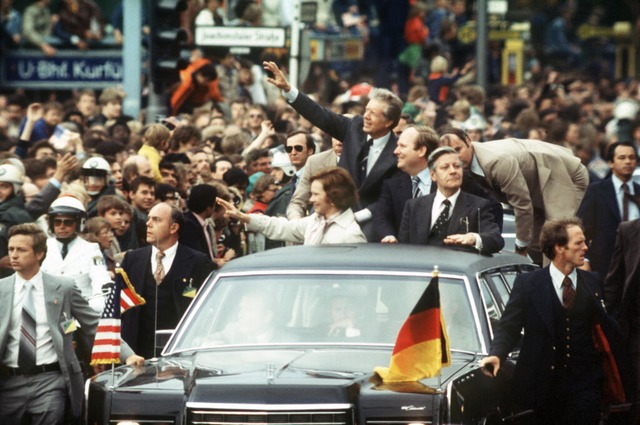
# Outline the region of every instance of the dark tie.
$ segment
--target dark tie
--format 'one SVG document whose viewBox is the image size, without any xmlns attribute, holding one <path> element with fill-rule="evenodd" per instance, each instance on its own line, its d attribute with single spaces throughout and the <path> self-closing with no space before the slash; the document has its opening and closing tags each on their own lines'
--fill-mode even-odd
<svg viewBox="0 0 640 425">
<path fill-rule="evenodd" d="M 367 175 L 368 156 L 369 156 L 370 149 L 373 143 L 373 139 L 368 138 L 366 142 L 363 146 L 358 156 L 359 172 L 360 172 L 359 176 L 360 178 L 359 184 L 361 185 L 364 181 Z"/>
<path fill-rule="evenodd" d="M 576 294 L 576 291 L 573 285 L 571 280 L 567 275 L 564 279 L 562 284 L 563 288 L 562 295 L 563 305 L 565 309 L 570 310 L 573 308 L 574 303 Z"/>
<path fill-rule="evenodd" d="M 421 179 L 417 176 L 413 176 L 412 179 L 412 198 L 416 198 L 422 196 L 421 190 L 419 184 Z"/>
<path fill-rule="evenodd" d="M 33 284 L 30 282 L 25 282 L 25 294 L 23 300 L 23 305 L 21 319 L 18 364 L 21 370 L 25 372 L 32 370 L 36 365 L 36 332 L 35 309 L 33 295 Z"/>
<path fill-rule="evenodd" d="M 294 174 L 291 179 L 291 185 L 292 193 L 295 192 L 296 187 L 298 180 L 298 175 L 296 174 Z"/>
<path fill-rule="evenodd" d="M 442 241 L 447 235 L 448 226 L 449 222 L 449 215 L 451 203 L 447 198 L 441 204 L 445 206 L 443 210 L 439 216 L 431 230 L 430 237 L 437 240 Z"/>
<path fill-rule="evenodd" d="M 622 202 L 623 206 L 622 217 L 622 221 L 628 221 L 629 217 L 629 208 L 630 196 L 628 186 L 626 183 L 623 183 L 622 188 L 623 194 L 623 198 Z"/>
<path fill-rule="evenodd" d="M 158 251 L 156 255 L 156 263 L 157 261 L 156 271 L 154 274 L 154 278 L 158 286 L 159 285 L 160 285 L 165 276 L 165 272 L 164 267 L 162 263 L 162 259 L 165 257 L 165 253 L 161 251 Z"/>
<path fill-rule="evenodd" d="M 68 246 L 69 242 L 65 241 L 62 242 L 62 246 L 61 253 L 62 259 L 65 259 L 68 253 Z"/>
</svg>

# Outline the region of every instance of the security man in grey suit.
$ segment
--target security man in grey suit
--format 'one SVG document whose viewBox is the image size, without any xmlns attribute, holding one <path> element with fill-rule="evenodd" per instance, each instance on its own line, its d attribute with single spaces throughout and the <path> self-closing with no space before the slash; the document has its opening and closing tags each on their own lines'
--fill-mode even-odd
<svg viewBox="0 0 640 425">
<path fill-rule="evenodd" d="M 499 227 L 493 218 L 490 201 L 462 191 L 463 165 L 462 161 L 454 149 L 449 147 L 440 147 L 429 155 L 428 162 L 431 178 L 437 185 L 437 191 L 424 196 L 408 200 L 404 209 L 398 237 L 400 243 L 422 244 L 446 246 L 487 254 L 496 253 L 505 246 Z"/>
<path fill-rule="evenodd" d="M 76 422 L 81 417 L 83 400 L 83 377 L 78 358 L 76 353 L 90 354 L 100 316 L 89 305 L 71 279 L 50 275 L 40 270 L 40 264 L 46 256 L 46 235 L 35 223 L 27 223 L 11 227 L 9 234 L 9 253 L 11 267 L 16 271 L 15 275 L 0 280 L 0 343 L 0 424 L 63 424 L 65 420 L 65 406 L 70 406 L 66 416 Z M 141 365 L 145 359 L 134 354 L 128 345 L 122 341 L 121 348 L 121 358 L 129 365 Z M 74 338 L 77 345 L 75 351 L 73 345 Z"/>
</svg>

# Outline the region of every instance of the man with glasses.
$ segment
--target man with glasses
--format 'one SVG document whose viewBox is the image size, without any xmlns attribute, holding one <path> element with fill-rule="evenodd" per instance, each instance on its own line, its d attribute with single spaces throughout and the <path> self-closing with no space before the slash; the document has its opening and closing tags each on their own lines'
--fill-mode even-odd
<svg viewBox="0 0 640 425">
<path fill-rule="evenodd" d="M 316 148 L 314 138 L 306 130 L 297 130 L 289 134 L 285 142 L 285 150 L 292 165 L 296 170 L 289 181 L 278 191 L 265 212 L 266 215 L 276 217 L 286 217 L 287 209 L 297 185 L 300 180 L 307 162 L 308 158 L 314 154 Z M 266 245 L 267 249 L 284 246 L 284 242 L 267 240 Z"/>
<path fill-rule="evenodd" d="M 48 214 L 50 231 L 55 235 L 47 239 L 47 254 L 42 266 L 42 270 L 52 275 L 69 277 L 73 279 L 84 297 L 97 312 L 102 312 L 104 307 L 103 286 L 112 281 L 104 261 L 99 245 L 95 243 L 88 242 L 77 236 L 82 230 L 86 216 L 86 210 L 83 204 L 76 198 L 70 195 L 62 195 L 52 203 Z"/>
</svg>

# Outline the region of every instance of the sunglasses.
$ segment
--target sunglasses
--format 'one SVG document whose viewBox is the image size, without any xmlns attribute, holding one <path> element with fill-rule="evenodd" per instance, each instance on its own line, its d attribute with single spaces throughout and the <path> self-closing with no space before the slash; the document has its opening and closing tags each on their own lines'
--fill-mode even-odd
<svg viewBox="0 0 640 425">
<path fill-rule="evenodd" d="M 287 153 L 291 153 L 294 149 L 298 152 L 302 152 L 303 150 L 303 146 L 301 145 L 296 145 L 294 146 L 286 146 L 285 149 Z"/>
<path fill-rule="evenodd" d="M 66 227 L 69 227 L 75 224 L 75 220 L 73 219 L 65 219 L 55 218 L 53 221 L 54 226 L 60 226 L 62 225 Z"/>
</svg>

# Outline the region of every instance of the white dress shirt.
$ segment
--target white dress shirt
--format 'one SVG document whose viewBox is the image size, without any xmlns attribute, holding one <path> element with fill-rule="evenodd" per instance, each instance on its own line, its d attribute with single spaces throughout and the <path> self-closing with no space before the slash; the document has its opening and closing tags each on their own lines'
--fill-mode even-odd
<svg viewBox="0 0 640 425">
<path fill-rule="evenodd" d="M 46 312 L 43 284 L 43 275 L 39 271 L 30 281 L 33 285 L 32 294 L 35 310 L 36 332 L 36 365 L 43 365 L 57 362 L 58 358 L 53 343 Z M 26 281 L 16 273 L 15 275 L 14 294 L 7 344 L 2 363 L 7 366 L 17 368 L 18 362 L 20 331 L 23 303 L 26 296 L 26 291 L 25 287 Z"/>
<path fill-rule="evenodd" d="M 164 251 L 165 256 L 162 260 L 165 276 L 169 273 L 171 267 L 176 255 L 178 245 L 178 241 L 172 246 Z M 159 251 L 157 247 L 152 245 L 151 265 L 152 273 L 154 276 L 157 268 L 157 263 L 156 256 Z"/>
<path fill-rule="evenodd" d="M 449 200 L 451 204 L 449 211 L 449 217 L 450 217 L 461 191 L 460 188 L 455 194 L 448 198 L 447 198 L 438 190 L 436 193 L 433 204 L 431 213 L 431 217 L 430 230 L 435 224 L 435 223 L 445 207 L 443 203 L 445 199 Z"/>
<path fill-rule="evenodd" d="M 620 212 L 620 216 L 622 219 L 623 211 L 623 199 L 624 197 L 623 186 L 625 183 L 614 175 L 612 175 L 612 183 L 613 183 L 616 195 L 617 203 Z M 628 209 L 628 221 L 635 219 L 640 218 L 640 211 L 635 203 L 629 200 Z M 634 189 L 633 181 L 632 180 L 626 183 L 630 195 L 636 195 Z"/>
<path fill-rule="evenodd" d="M 552 262 L 549 267 L 551 277 L 553 285 L 559 300 L 562 305 L 563 303 L 563 283 L 565 276 L 559 269 L 558 270 Z M 571 280 L 574 288 L 577 289 L 577 272 L 575 267 L 568 276 Z"/>
</svg>

